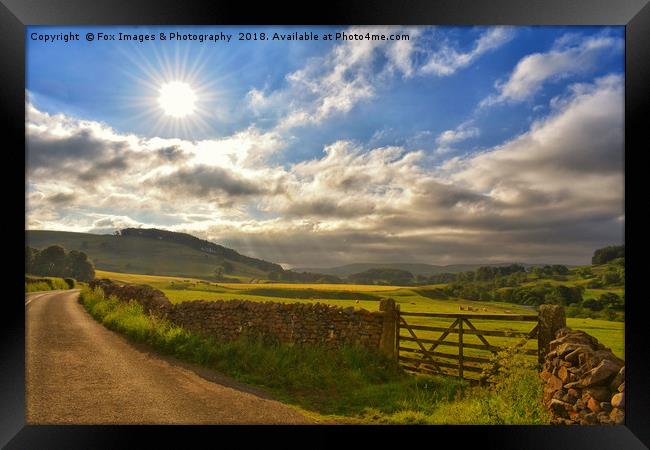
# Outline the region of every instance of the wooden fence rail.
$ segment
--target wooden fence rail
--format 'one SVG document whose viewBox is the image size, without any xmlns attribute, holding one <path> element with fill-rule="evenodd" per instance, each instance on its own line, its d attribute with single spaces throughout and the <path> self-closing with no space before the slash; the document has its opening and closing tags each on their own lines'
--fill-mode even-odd
<svg viewBox="0 0 650 450">
<path fill-rule="evenodd" d="M 397 311 L 398 317 L 397 321 L 396 340 L 397 359 L 405 370 L 414 372 L 445 375 L 453 375 L 471 380 L 477 380 L 476 376 L 470 376 L 465 373 L 475 374 L 481 373 L 490 362 L 489 356 L 513 346 L 492 345 L 485 337 L 517 338 L 520 342 L 513 342 L 514 347 L 522 347 L 529 341 L 538 336 L 539 320 L 537 315 L 481 314 L 415 313 Z M 507 330 L 491 330 L 479 329 L 469 320 L 494 321 L 518 321 L 538 322 L 529 332 Z M 425 319 L 451 319 L 452 323 L 447 327 L 409 324 L 405 317 L 415 317 Z M 456 354 L 436 351 L 438 346 L 454 347 L 458 349 Z M 424 331 L 430 333 L 442 333 L 436 338 L 417 336 L 416 331 Z M 521 352 L 526 355 L 538 355 L 540 349 L 522 349 Z M 467 336 L 475 336 L 481 343 L 467 342 Z M 401 342 L 413 342 L 418 347 L 407 347 Z M 446 340 L 451 336 L 457 336 L 457 340 Z M 409 335 L 399 334 L 404 329 Z M 467 355 L 465 349 L 474 350 Z"/>
</svg>

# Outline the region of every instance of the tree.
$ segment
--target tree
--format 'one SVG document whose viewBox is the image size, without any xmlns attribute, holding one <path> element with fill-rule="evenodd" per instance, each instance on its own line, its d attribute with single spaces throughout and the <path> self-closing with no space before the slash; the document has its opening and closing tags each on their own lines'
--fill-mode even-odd
<svg viewBox="0 0 650 450">
<path fill-rule="evenodd" d="M 32 248 L 28 246 L 26 246 L 25 253 L 25 273 L 33 273 L 33 269 L 35 264 L 36 258 L 38 254 L 39 253 L 37 249 Z"/>
<path fill-rule="evenodd" d="M 233 264 L 228 261 L 224 261 L 222 264 L 223 272 L 227 274 L 229 274 L 233 273 L 234 269 L 234 268 Z"/>
<path fill-rule="evenodd" d="M 58 245 L 53 245 L 41 251 L 36 257 L 34 263 L 34 270 L 35 274 L 43 276 L 49 276 L 60 277 L 65 276 L 66 268 L 66 256 L 65 249 Z"/>
<path fill-rule="evenodd" d="M 609 309 L 616 310 L 624 310 L 624 303 L 623 299 L 616 294 L 611 292 L 607 292 L 600 296 L 599 300 L 602 305 L 606 305 Z"/>
<path fill-rule="evenodd" d="M 598 249 L 594 252 L 592 259 L 592 264 L 604 264 L 608 262 L 616 259 L 625 257 L 625 248 L 624 244 L 619 246 L 609 246 Z"/>
<path fill-rule="evenodd" d="M 67 266 L 66 275 L 80 281 L 85 281 L 87 282 L 95 278 L 95 273 L 94 266 L 85 253 L 72 250 L 67 254 Z"/>
<path fill-rule="evenodd" d="M 556 265 L 551 265 L 553 273 L 560 275 L 565 275 L 569 273 L 569 269 L 564 265 Z"/>
<path fill-rule="evenodd" d="M 588 308 L 594 311 L 600 311 L 604 308 L 603 307 L 602 303 L 598 300 L 594 299 L 588 299 L 583 301 L 582 306 L 586 308 Z"/>
<path fill-rule="evenodd" d="M 95 276 L 95 271 L 94 266 L 85 253 L 73 250 L 67 253 L 64 248 L 58 245 L 53 245 L 39 252 L 38 250 L 26 247 L 26 272 L 41 276 L 66 277 L 70 277 L 80 281 L 91 281 Z"/>
<path fill-rule="evenodd" d="M 603 285 L 610 285 L 617 284 L 621 282 L 621 278 L 619 272 L 615 270 L 609 270 L 605 272 L 604 272 L 601 277 L 601 281 Z"/>
</svg>

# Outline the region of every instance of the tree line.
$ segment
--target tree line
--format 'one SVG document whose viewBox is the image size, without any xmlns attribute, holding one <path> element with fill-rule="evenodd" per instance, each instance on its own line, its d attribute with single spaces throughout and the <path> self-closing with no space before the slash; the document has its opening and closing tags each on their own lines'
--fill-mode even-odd
<svg viewBox="0 0 650 450">
<path fill-rule="evenodd" d="M 53 245 L 41 250 L 26 246 L 25 257 L 25 273 L 39 276 L 62 277 L 66 277 L 73 278 L 79 281 L 89 281 L 95 278 L 95 269 L 92 262 L 84 252 L 72 250 L 68 252 L 61 246 L 57 245 Z"/>
</svg>

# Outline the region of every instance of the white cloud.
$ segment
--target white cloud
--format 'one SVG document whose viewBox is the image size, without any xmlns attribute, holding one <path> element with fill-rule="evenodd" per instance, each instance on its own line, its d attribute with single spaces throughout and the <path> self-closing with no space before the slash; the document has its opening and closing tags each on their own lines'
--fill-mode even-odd
<svg viewBox="0 0 650 450">
<path fill-rule="evenodd" d="M 556 102 L 556 107 L 550 116 L 533 123 L 529 131 L 491 150 L 464 160 L 456 160 L 449 179 L 478 192 L 484 192 L 505 203 L 520 205 L 530 210 L 534 209 L 535 202 L 529 202 L 531 196 L 536 198 L 539 205 L 543 197 L 554 207 L 566 205 L 565 214 L 573 216 L 585 211 L 620 212 L 622 207 L 623 187 L 623 78 L 617 75 L 609 75 L 589 84 L 574 85 L 565 99 Z"/>
<path fill-rule="evenodd" d="M 570 34 L 559 38 L 548 52 L 530 54 L 520 60 L 506 81 L 496 85 L 499 93 L 486 98 L 480 106 L 487 106 L 502 102 L 511 101 L 515 102 L 529 99 L 542 87 L 544 83 L 569 76 L 588 72 L 594 69 L 601 58 L 609 52 L 623 50 L 623 40 L 603 35 L 580 39 L 574 35 Z"/>
<path fill-rule="evenodd" d="M 437 137 L 436 142 L 439 145 L 445 146 L 463 141 L 468 139 L 477 137 L 480 135 L 480 131 L 477 127 L 471 126 L 471 122 L 466 122 L 453 129 L 447 130 L 443 132 Z"/>
<path fill-rule="evenodd" d="M 481 34 L 468 52 L 461 52 L 449 43 L 443 44 L 433 52 L 420 44 L 420 40 L 425 38 L 425 29 L 420 27 L 352 27 L 346 32 L 362 34 L 409 34 L 409 40 L 385 41 L 346 41 L 336 45 L 324 56 L 311 59 L 304 67 L 286 76 L 286 86 L 281 89 L 267 92 L 253 87 L 247 94 L 247 102 L 252 111 L 258 114 L 265 112 L 280 113 L 276 131 L 285 131 L 295 127 L 311 124 L 318 124 L 331 117 L 347 113 L 360 103 L 374 98 L 381 87 L 396 74 L 407 78 L 417 75 L 449 76 L 460 69 L 467 67 L 482 55 L 503 45 L 514 37 L 513 29 L 506 27 L 493 27 Z"/>
<path fill-rule="evenodd" d="M 448 76 L 454 74 L 457 70 L 467 67 L 474 61 L 487 52 L 495 49 L 503 45 L 509 41 L 514 37 L 514 29 L 507 27 L 493 27 L 488 30 L 479 37 L 475 42 L 472 49 L 467 52 L 458 51 L 455 46 L 445 45 L 429 55 L 428 59 L 419 69 L 422 74 L 434 74 L 440 76 Z"/>
</svg>

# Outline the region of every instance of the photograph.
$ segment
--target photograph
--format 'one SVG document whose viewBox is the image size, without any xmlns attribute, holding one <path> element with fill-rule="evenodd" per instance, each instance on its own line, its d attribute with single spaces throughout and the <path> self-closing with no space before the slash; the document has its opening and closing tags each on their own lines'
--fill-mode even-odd
<svg viewBox="0 0 650 450">
<path fill-rule="evenodd" d="M 625 423 L 625 26 L 50 26 L 28 25 L 25 29 L 25 420 L 28 425 L 112 424 L 469 425 L 620 425 Z"/>
</svg>

